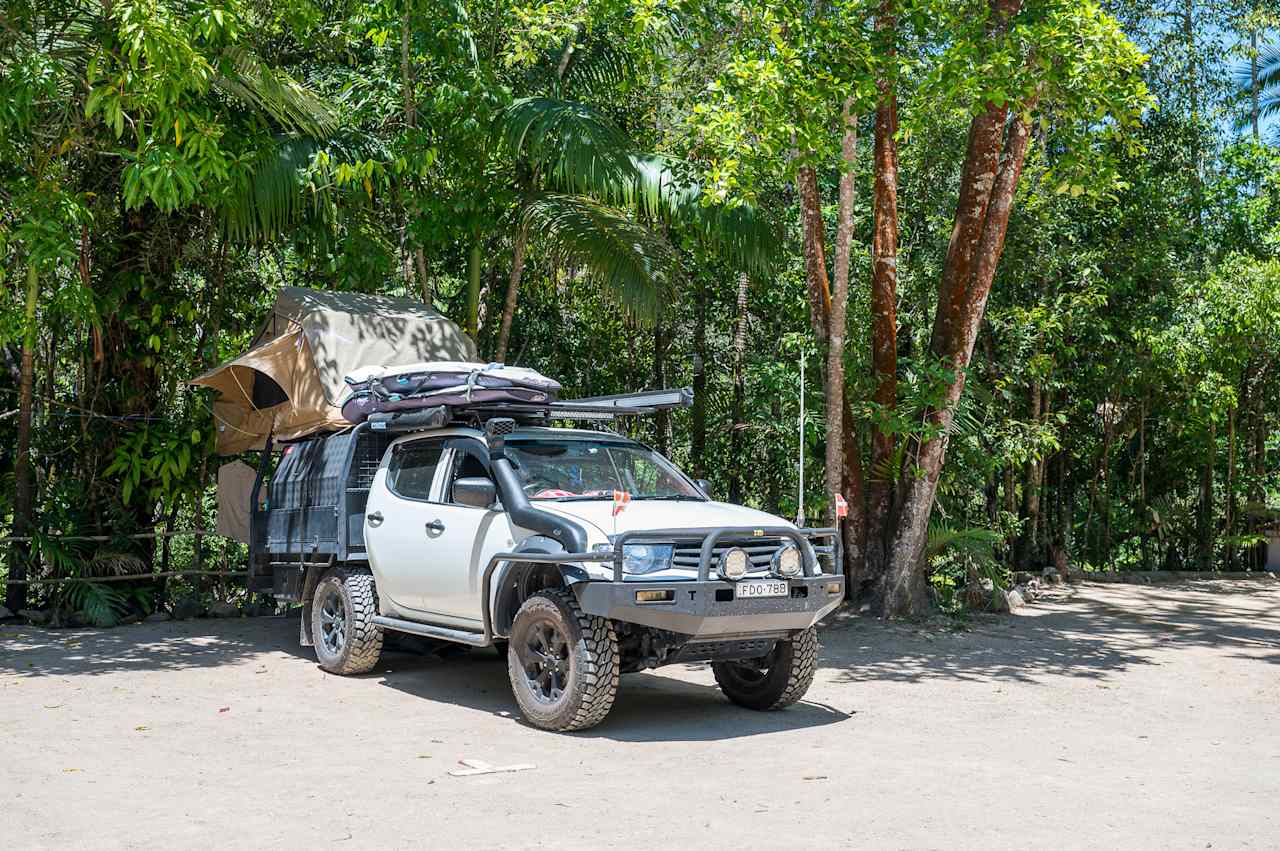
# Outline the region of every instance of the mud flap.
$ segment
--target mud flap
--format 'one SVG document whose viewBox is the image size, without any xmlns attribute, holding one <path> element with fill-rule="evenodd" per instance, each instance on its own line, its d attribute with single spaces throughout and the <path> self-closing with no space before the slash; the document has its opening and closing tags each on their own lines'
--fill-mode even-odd
<svg viewBox="0 0 1280 851">
<path fill-rule="evenodd" d="M 308 647 L 314 646 L 311 625 L 312 621 L 313 601 L 315 589 L 322 575 L 327 571 L 329 567 L 312 566 L 307 568 L 303 583 L 301 598 L 301 616 L 299 640 L 301 646 Z"/>
</svg>

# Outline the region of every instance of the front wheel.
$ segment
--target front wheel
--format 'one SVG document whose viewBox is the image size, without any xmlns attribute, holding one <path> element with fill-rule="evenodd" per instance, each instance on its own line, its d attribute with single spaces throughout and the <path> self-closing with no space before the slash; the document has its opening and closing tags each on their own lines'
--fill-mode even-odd
<svg viewBox="0 0 1280 851">
<path fill-rule="evenodd" d="M 331 673 L 345 675 L 366 673 L 378 663 L 383 644 L 383 629 L 372 622 L 378 611 L 378 601 L 373 575 L 361 572 L 348 572 L 341 568 L 334 568 L 324 575 L 317 585 L 312 604 L 312 633 L 316 655 L 321 668 Z"/>
<path fill-rule="evenodd" d="M 778 710 L 794 704 L 804 696 L 812 682 L 816 667 L 818 644 L 816 628 L 811 627 L 793 638 L 778 641 L 773 650 L 765 657 L 748 660 L 713 662 L 712 667 L 714 676 L 723 693 L 734 703 L 747 708 L 760 711 Z"/>
<path fill-rule="evenodd" d="M 509 677 L 515 697 L 525 718 L 535 726 L 551 731 L 570 731 L 586 729 L 600 723 L 608 713 L 614 701 L 620 677 L 620 661 L 616 633 L 608 619 L 584 614 L 571 590 L 548 587 L 527 599 L 516 614 L 511 631 L 507 657 Z"/>
</svg>

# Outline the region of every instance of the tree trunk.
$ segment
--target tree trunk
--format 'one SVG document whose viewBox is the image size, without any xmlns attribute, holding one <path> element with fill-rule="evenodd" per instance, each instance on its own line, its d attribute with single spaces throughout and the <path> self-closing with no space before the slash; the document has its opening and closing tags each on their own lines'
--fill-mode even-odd
<svg viewBox="0 0 1280 851">
<path fill-rule="evenodd" d="M 479 304 L 480 300 L 482 248 L 478 234 L 474 239 L 469 252 L 468 261 L 468 284 L 466 313 L 464 328 L 472 337 L 475 342 L 479 345 Z"/>
<path fill-rule="evenodd" d="M 994 529 L 998 521 L 999 507 L 999 486 L 993 469 L 987 472 L 984 490 L 984 504 L 987 526 Z"/>
<path fill-rule="evenodd" d="M 15 453 L 12 536 L 19 538 L 29 537 L 33 529 L 34 491 L 31 458 L 31 434 L 34 388 L 34 361 L 37 338 L 36 318 L 39 289 L 39 281 L 37 267 L 33 263 L 28 267 L 19 386 L 18 431 Z M 10 580 L 21 581 L 27 579 L 32 550 L 29 540 L 14 541 L 10 554 L 8 576 Z M 28 585 L 7 585 L 5 604 L 13 613 L 27 608 Z"/>
<path fill-rule="evenodd" d="M 825 496 L 829 503 L 828 522 L 832 527 L 840 523 L 836 513 L 835 496 L 843 493 L 843 472 L 845 384 L 844 359 L 846 323 L 850 272 L 850 256 L 853 231 L 853 208 L 855 197 L 854 169 L 856 161 L 857 132 L 856 117 L 851 114 L 852 98 L 847 98 L 843 106 L 842 113 L 843 134 L 841 148 L 843 170 L 840 178 L 833 289 L 831 301 L 831 311 L 827 325 L 828 332 L 826 421 L 827 433 L 825 452 Z"/>
<path fill-rule="evenodd" d="M 1255 143 L 1260 143 L 1260 112 L 1259 99 L 1260 91 L 1258 53 L 1258 32 L 1255 27 L 1251 32 L 1250 37 L 1251 51 L 1250 49 L 1251 97 L 1251 125 L 1253 138 Z"/>
<path fill-rule="evenodd" d="M 706 421 L 707 417 L 705 364 L 706 360 L 706 308 L 707 294 L 705 284 L 700 280 L 695 283 L 695 321 L 693 345 L 693 405 L 691 413 L 692 424 L 690 445 L 691 465 L 695 478 L 706 478 Z"/>
<path fill-rule="evenodd" d="M 733 342 L 733 392 L 731 412 L 729 491 L 729 502 L 736 504 L 741 503 L 743 498 L 741 477 L 742 439 L 746 425 L 744 421 L 745 395 L 745 361 L 748 312 L 749 277 L 746 272 L 740 272 L 738 279 L 736 306 L 736 318 Z"/>
<path fill-rule="evenodd" d="M 1251 475 L 1248 498 L 1251 503 L 1261 506 L 1265 498 L 1263 487 L 1265 471 L 1265 443 L 1267 434 L 1265 426 L 1265 397 L 1262 391 L 1261 375 L 1255 377 L 1257 387 L 1252 400 L 1252 423 L 1249 441 L 1249 464 L 1248 469 Z M 1251 564 L 1252 569 L 1262 568 L 1265 558 L 1265 545 L 1253 548 L 1254 558 Z M 1257 515 L 1251 512 L 1249 523 L 1249 533 L 1257 533 L 1260 524 Z"/>
<path fill-rule="evenodd" d="M 891 506 L 893 479 L 892 461 L 896 447 L 893 433 L 887 427 L 887 419 L 896 406 L 897 334 L 896 300 L 898 221 L 898 156 L 896 140 L 898 125 L 896 85 L 892 77 L 883 74 L 877 81 L 879 97 L 876 113 L 874 151 L 874 197 L 871 288 L 870 303 L 872 326 L 871 352 L 877 414 L 871 432 L 871 465 L 868 486 L 868 574 L 876 578 L 883 573 L 888 559 L 886 534 Z M 884 48 L 891 62 L 895 56 L 896 19 L 893 0 L 883 0 L 875 27 L 888 42 Z"/>
<path fill-rule="evenodd" d="M 1225 486 L 1226 496 L 1225 504 L 1224 531 L 1226 539 L 1225 568 L 1229 571 L 1235 570 L 1235 546 L 1233 540 L 1237 513 L 1235 487 L 1236 441 L 1236 407 L 1228 408 L 1227 461 Z"/>
<path fill-rule="evenodd" d="M 1109 463 L 1118 419 L 1114 405 L 1109 404 L 1107 408 L 1104 432 L 1103 461 L 1101 472 L 1101 500 L 1100 513 L 1102 524 L 1100 559 L 1104 565 L 1110 566 L 1112 543 L 1111 535 L 1112 505 L 1110 498 L 1111 470 Z"/>
<path fill-rule="evenodd" d="M 1208 432 L 1208 442 L 1206 460 L 1202 468 L 1198 518 L 1198 557 L 1201 570 L 1207 571 L 1212 569 L 1214 526 L 1213 508 L 1214 472 L 1216 441 L 1216 428 L 1211 421 Z"/>
<path fill-rule="evenodd" d="M 799 169 L 796 176 L 799 197 L 811 323 L 818 342 L 826 341 L 831 310 L 831 296 L 825 257 L 825 231 L 821 210 L 821 201 L 816 172 L 812 167 L 806 166 Z"/>
<path fill-rule="evenodd" d="M 424 250 L 420 245 L 414 248 L 414 258 L 423 302 L 428 307 L 432 307 L 434 302 L 434 290 L 429 277 Z"/>
<path fill-rule="evenodd" d="M 408 231 L 410 210 L 402 201 L 401 210 L 400 245 L 402 273 L 407 289 L 412 291 L 415 276 L 423 301 L 429 308 L 433 302 L 433 292 L 427 276 L 425 254 L 421 246 L 415 244 Z M 401 63 L 401 84 L 405 125 L 408 130 L 416 129 L 416 106 L 415 85 L 410 50 L 412 34 L 411 3 L 406 0 L 402 16 Z M 408 177 L 405 185 L 412 185 L 413 179 Z"/>
<path fill-rule="evenodd" d="M 665 355 L 668 343 L 661 315 L 655 319 L 653 331 L 654 350 L 653 363 L 653 378 L 654 388 L 658 390 L 666 389 Z M 658 450 L 663 456 L 668 455 L 671 441 L 671 429 L 669 411 L 659 410 L 654 415 L 656 433 L 655 442 Z"/>
<path fill-rule="evenodd" d="M 765 500 L 767 512 L 776 516 L 783 514 L 782 501 L 782 476 L 779 472 L 788 468 L 788 460 L 784 452 L 775 449 L 771 454 L 770 472 L 767 476 L 767 486 L 765 492 Z M 777 423 L 782 422 L 783 414 L 781 397 L 775 394 L 770 401 L 770 417 L 772 422 Z"/>
<path fill-rule="evenodd" d="M 1029 140 L 1029 129 L 1022 116 L 1035 108 L 1032 100 L 1015 115 L 1006 134 L 1003 130 L 1010 111 L 1007 105 L 990 104 L 972 119 L 951 240 L 940 280 L 938 304 L 930 344 L 931 355 L 954 372 L 939 405 L 928 407 L 923 413 L 936 437 L 917 438 L 904 464 L 891 521 L 892 532 L 889 562 L 883 585 L 881 615 L 888 616 L 923 614 L 929 605 L 925 549 L 929 521 L 945 456 L 948 431 L 964 387 L 965 376 L 1001 252 Z M 1001 32 L 1021 6 L 1021 0 L 992 0 L 992 31 Z"/>
<path fill-rule="evenodd" d="M 528 236 L 528 225 L 526 221 L 519 228 L 513 248 L 512 263 L 494 358 L 498 362 L 505 362 L 513 318 L 516 307 L 519 287 L 524 267 Z"/>
<path fill-rule="evenodd" d="M 842 407 L 845 440 L 842 471 L 843 491 L 850 510 L 841 527 L 845 553 L 846 594 L 850 599 L 871 597 L 875 592 L 875 581 L 867 572 L 867 559 L 868 535 L 866 511 L 865 476 L 862 464 L 862 451 L 851 409 L 846 398 Z"/>
<path fill-rule="evenodd" d="M 811 321 L 815 334 L 820 342 L 826 339 L 831 322 L 832 298 L 825 263 L 825 234 L 821 214 L 820 195 L 815 171 L 807 166 L 798 170 L 796 179 L 800 201 Z M 842 422 L 842 487 L 850 512 L 844 524 L 845 564 L 849 593 L 856 594 L 864 583 L 866 539 L 865 498 L 860 448 L 857 438 L 856 425 L 848 400 L 842 395 L 840 407 Z M 829 384 L 829 373 L 824 369 L 824 383 Z"/>
<path fill-rule="evenodd" d="M 1023 515 L 1024 525 L 1019 539 L 1015 565 L 1023 570 L 1028 570 L 1038 548 L 1038 539 L 1037 534 L 1040 510 L 1040 487 L 1039 478 L 1040 460 L 1032 455 L 1027 461 L 1024 468 L 1023 505 Z M 1039 379 L 1033 379 L 1029 389 L 1029 410 L 1030 424 L 1033 428 L 1039 424 L 1041 416 L 1041 383 Z"/>
</svg>

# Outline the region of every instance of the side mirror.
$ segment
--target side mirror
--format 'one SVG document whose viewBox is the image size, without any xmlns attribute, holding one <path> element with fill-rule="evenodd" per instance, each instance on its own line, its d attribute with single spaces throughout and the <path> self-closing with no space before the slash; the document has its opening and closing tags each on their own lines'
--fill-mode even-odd
<svg viewBox="0 0 1280 851">
<path fill-rule="evenodd" d="M 463 477 L 454 481 L 452 490 L 453 500 L 457 503 L 468 506 L 487 509 L 495 503 L 497 495 L 495 484 L 490 479 L 482 477 Z"/>
<path fill-rule="evenodd" d="M 694 481 L 695 486 L 706 496 L 710 499 L 711 497 L 711 485 L 709 481 L 705 479 L 698 479 Z"/>
</svg>

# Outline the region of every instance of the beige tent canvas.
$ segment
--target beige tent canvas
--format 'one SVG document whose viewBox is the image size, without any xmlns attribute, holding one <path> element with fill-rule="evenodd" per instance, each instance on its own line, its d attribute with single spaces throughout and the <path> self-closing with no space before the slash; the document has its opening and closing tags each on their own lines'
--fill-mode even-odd
<svg viewBox="0 0 1280 851">
<path fill-rule="evenodd" d="M 478 355 L 474 342 L 455 324 L 427 306 L 410 299 L 285 287 L 281 290 L 271 312 L 248 352 L 192 380 L 192 384 L 214 388 L 218 394 L 213 407 L 218 433 L 216 448 L 221 455 L 263 448 L 270 433 L 278 440 L 290 440 L 319 432 L 340 430 L 350 425 L 339 412 L 347 390 L 345 376 L 361 367 L 397 365 L 442 360 L 477 362 Z"/>
</svg>

